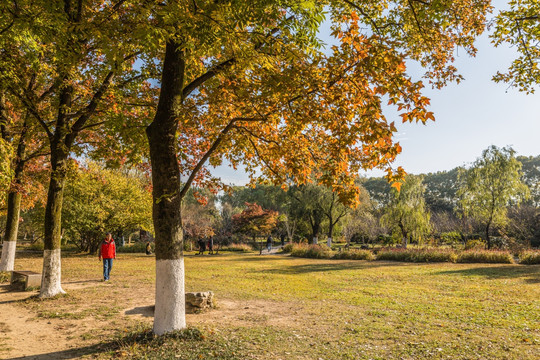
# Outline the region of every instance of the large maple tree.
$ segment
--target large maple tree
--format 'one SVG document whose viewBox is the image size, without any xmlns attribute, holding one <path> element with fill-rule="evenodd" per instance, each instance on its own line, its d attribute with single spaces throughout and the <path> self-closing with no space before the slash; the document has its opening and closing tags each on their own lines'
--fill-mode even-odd
<svg viewBox="0 0 540 360">
<path fill-rule="evenodd" d="M 407 75 L 406 60 L 418 61 L 426 70 L 426 78 L 437 88 L 449 81 L 462 79 L 451 64 L 457 46 L 474 55 L 473 39 L 483 31 L 489 1 L 465 0 L 448 2 L 408 0 L 404 1 L 250 1 L 199 1 L 191 2 L 169 1 L 151 15 L 163 36 L 160 43 L 164 50 L 159 100 L 153 121 L 147 128 L 152 170 L 154 203 L 153 214 L 156 237 L 156 307 L 154 331 L 159 334 L 184 327 L 182 234 L 180 203 L 193 182 L 209 179 L 205 164 L 218 165 L 226 158 L 233 166 L 242 164 L 253 177 L 262 177 L 279 184 L 290 178 L 299 183 L 306 182 L 312 176 L 338 193 L 342 201 L 355 202 L 354 176 L 358 170 L 376 167 L 386 169 L 390 177 L 403 175 L 402 170 L 392 171 L 390 164 L 401 149 L 392 137 L 397 128 L 383 115 L 382 102 L 397 106 L 403 121 L 426 122 L 434 117 L 428 109 L 429 101 L 422 93 L 423 84 Z M 316 31 L 326 15 L 329 19 L 336 42 L 329 54 L 322 50 Z"/>
<path fill-rule="evenodd" d="M 252 177 L 261 177 L 278 184 L 291 180 L 301 184 L 313 178 L 335 191 L 343 202 L 354 203 L 358 197 L 353 181 L 358 170 L 376 167 L 386 169 L 390 179 L 404 175 L 401 169 L 392 169 L 391 164 L 401 147 L 392 140 L 397 127 L 384 115 L 383 104 L 393 105 L 404 121 L 426 122 L 435 118 L 428 108 L 430 100 L 422 95 L 423 82 L 407 74 L 407 61 L 418 61 L 426 70 L 426 80 L 436 87 L 461 78 L 452 64 L 456 46 L 474 55 L 473 39 L 483 31 L 489 0 L 424 1 L 416 0 L 351 1 L 342 0 L 304 1 L 273 0 L 117 1 L 80 0 L 21 1 L 7 5 L 0 19 L 0 34 L 24 31 L 37 41 L 28 43 L 28 37 L 11 37 L 32 46 L 21 46 L 11 59 L 20 60 L 17 66 L 3 65 L 3 69 L 21 69 L 21 61 L 30 64 L 42 85 L 29 95 L 18 82 L 4 82 L 10 92 L 21 100 L 42 127 L 50 143 L 51 157 L 51 175 L 46 215 L 44 277 L 41 296 L 50 296 L 61 291 L 59 273 L 60 215 L 67 159 L 86 130 L 97 127 L 105 120 L 116 118 L 109 125 L 111 139 L 117 139 L 128 128 L 146 125 L 153 182 L 153 217 L 156 241 L 156 304 L 154 330 L 159 335 L 185 326 L 184 305 L 181 202 L 192 184 L 215 185 L 206 167 L 227 160 L 234 166 L 242 165 Z M 125 117 L 110 116 L 118 106 L 141 102 L 124 100 L 124 95 L 146 97 L 135 85 L 125 95 L 122 84 L 134 80 L 138 85 L 150 75 L 136 69 L 151 69 L 161 63 L 159 99 L 156 104 L 145 104 L 156 111 L 150 124 L 138 118 L 126 127 Z M 325 18 L 330 24 L 335 45 L 325 50 L 317 32 Z M 140 60 L 140 67 L 131 66 L 136 57 Z M 22 78 L 9 71 L 10 79 Z"/>
</svg>

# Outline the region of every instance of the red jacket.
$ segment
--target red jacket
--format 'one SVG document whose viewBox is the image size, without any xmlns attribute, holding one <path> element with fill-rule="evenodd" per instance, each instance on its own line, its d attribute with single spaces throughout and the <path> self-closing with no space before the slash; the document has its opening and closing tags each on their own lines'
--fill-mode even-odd
<svg viewBox="0 0 540 360">
<path fill-rule="evenodd" d="M 101 258 L 105 259 L 114 258 L 116 257 L 115 241 L 112 238 L 110 242 L 108 242 L 104 240 L 101 245 Z"/>
</svg>

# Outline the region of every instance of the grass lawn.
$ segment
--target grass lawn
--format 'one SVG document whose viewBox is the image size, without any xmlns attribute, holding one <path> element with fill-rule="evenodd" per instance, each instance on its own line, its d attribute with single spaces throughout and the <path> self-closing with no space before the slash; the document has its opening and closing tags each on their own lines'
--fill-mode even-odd
<svg viewBox="0 0 540 360">
<path fill-rule="evenodd" d="M 154 258 L 138 254 L 120 254 L 114 265 L 110 283 L 99 283 L 101 268 L 95 257 L 64 255 L 62 264 L 63 282 L 71 288 L 68 295 L 49 300 L 27 299 L 16 304 L 35 313 L 36 318 L 64 321 L 68 324 L 93 321 L 98 330 L 89 328 L 74 335 L 81 340 L 78 355 L 91 358 L 125 357 L 148 359 L 403 359 L 540 359 L 540 266 L 469 264 L 417 264 L 339 260 L 321 260 L 250 254 L 221 254 L 217 256 L 186 256 L 186 291 L 214 291 L 219 307 L 207 313 L 188 315 L 190 330 L 160 338 L 154 338 L 149 334 L 152 318 L 133 314 L 143 314 L 146 306 L 153 304 Z M 41 258 L 21 255 L 16 262 L 17 269 L 41 271 Z"/>
</svg>

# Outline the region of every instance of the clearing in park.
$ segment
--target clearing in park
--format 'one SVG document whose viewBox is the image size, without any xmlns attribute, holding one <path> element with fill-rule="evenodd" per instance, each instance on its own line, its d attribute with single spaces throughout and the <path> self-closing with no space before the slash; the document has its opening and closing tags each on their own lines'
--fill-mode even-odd
<svg viewBox="0 0 540 360">
<path fill-rule="evenodd" d="M 39 300 L 35 291 L 10 292 L 5 278 L 0 288 L 0 358 L 16 358 L 33 355 L 39 359 L 86 358 L 175 359 L 500 359 L 538 359 L 540 352 L 540 266 L 471 264 L 408 264 L 404 263 L 303 259 L 280 255 L 224 254 L 217 256 L 186 256 L 186 291 L 215 291 L 218 308 L 187 316 L 189 330 L 162 337 L 151 336 L 155 265 L 155 258 L 137 254 L 119 254 L 110 283 L 99 282 L 101 267 L 94 257 L 65 254 L 63 261 L 63 285 L 68 294 L 55 299 Z M 20 255 L 17 267 L 39 272 L 42 259 L 38 256 Z"/>
</svg>

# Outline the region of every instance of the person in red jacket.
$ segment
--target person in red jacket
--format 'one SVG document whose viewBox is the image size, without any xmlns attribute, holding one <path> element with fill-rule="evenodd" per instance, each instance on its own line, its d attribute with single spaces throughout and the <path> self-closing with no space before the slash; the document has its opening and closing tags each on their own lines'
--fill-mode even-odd
<svg viewBox="0 0 540 360">
<path fill-rule="evenodd" d="M 103 259 L 103 271 L 104 281 L 109 281 L 110 272 L 112 268 L 113 261 L 116 257 L 116 251 L 114 239 L 112 237 L 111 233 L 107 233 L 105 240 L 102 242 L 98 256 L 100 261 Z"/>
</svg>

